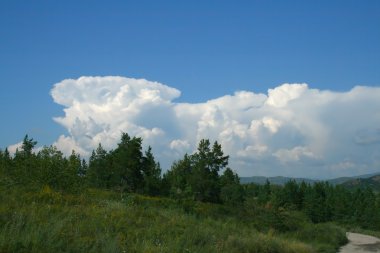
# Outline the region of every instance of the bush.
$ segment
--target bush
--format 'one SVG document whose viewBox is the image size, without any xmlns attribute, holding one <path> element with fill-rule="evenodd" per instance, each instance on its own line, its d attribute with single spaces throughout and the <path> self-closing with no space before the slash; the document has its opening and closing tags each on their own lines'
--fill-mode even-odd
<svg viewBox="0 0 380 253">
<path fill-rule="evenodd" d="M 322 223 L 320 224 L 306 224 L 303 228 L 296 232 L 293 236 L 302 241 L 310 243 L 320 252 L 336 252 L 338 248 L 342 245 L 347 244 L 348 240 L 346 236 L 346 231 L 340 227 L 331 223 Z"/>
<path fill-rule="evenodd" d="M 264 208 L 259 212 L 250 213 L 248 217 L 241 214 L 234 214 L 234 208 L 221 205 L 190 201 L 183 203 L 171 199 L 154 197 L 148 197 L 135 194 L 125 194 L 109 191 L 94 189 L 90 189 L 80 194 L 71 194 L 58 192 L 47 186 L 34 191 L 17 188 L 7 189 L 0 185 L 0 198 L 3 204 L 0 208 L 0 252 L 169 252 L 277 252 L 281 253 L 300 252 L 314 252 L 313 247 L 335 247 L 334 241 L 323 238 L 320 244 L 316 244 L 311 238 L 312 233 L 324 233 L 331 234 L 330 229 L 324 227 L 316 228 L 299 213 Z M 267 228 L 260 232 L 252 227 L 261 224 L 266 224 Z M 275 225 L 275 230 L 271 229 L 273 220 L 268 219 L 275 215 L 279 225 Z M 280 231 L 293 231 L 286 234 Z M 186 212 L 187 207 L 190 211 Z"/>
</svg>

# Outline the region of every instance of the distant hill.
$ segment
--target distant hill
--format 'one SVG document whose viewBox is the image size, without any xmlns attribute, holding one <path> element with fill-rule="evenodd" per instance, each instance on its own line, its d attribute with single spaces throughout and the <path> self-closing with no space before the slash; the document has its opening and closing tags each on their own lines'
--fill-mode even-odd
<svg viewBox="0 0 380 253">
<path fill-rule="evenodd" d="M 350 189 L 356 189 L 361 188 L 359 189 L 364 189 L 368 187 L 372 188 L 374 191 L 379 192 L 380 192 L 380 175 L 376 175 L 368 178 L 358 178 L 352 179 L 341 184 L 344 186 Z"/>
<path fill-rule="evenodd" d="M 279 176 L 273 177 L 256 176 L 248 177 L 240 177 L 240 182 L 243 184 L 253 183 L 262 185 L 266 183 L 267 179 L 271 184 L 279 185 L 283 185 L 289 181 L 294 180 L 299 183 L 303 181 L 306 183 L 312 184 L 316 182 L 322 181 L 326 181 L 334 185 L 342 184 L 346 182 L 348 182 L 354 181 L 360 179 L 368 179 L 374 177 L 380 177 L 380 172 L 377 173 L 367 174 L 357 176 L 349 177 L 342 177 L 326 180 L 319 180 L 304 178 L 295 178 Z M 349 187 L 349 183 L 348 183 L 347 187 Z M 365 180 L 364 182 L 368 181 Z M 351 183 L 354 184 L 356 183 Z"/>
<path fill-rule="evenodd" d="M 274 177 L 254 176 L 252 177 L 240 177 L 240 182 L 243 184 L 253 183 L 262 185 L 266 183 L 267 179 L 271 184 L 278 185 L 283 185 L 287 183 L 287 182 L 291 180 L 295 180 L 296 182 L 300 183 L 303 181 L 311 184 L 317 182 L 317 180 L 310 179 L 304 178 L 295 178 L 279 176 Z"/>
<path fill-rule="evenodd" d="M 339 184 L 343 184 L 343 183 L 354 179 L 358 179 L 363 178 L 363 179 L 372 177 L 378 175 L 380 175 L 380 172 L 375 173 L 367 174 L 357 176 L 349 177 L 341 177 L 328 180 L 327 181 L 332 184 L 335 185 Z"/>
</svg>

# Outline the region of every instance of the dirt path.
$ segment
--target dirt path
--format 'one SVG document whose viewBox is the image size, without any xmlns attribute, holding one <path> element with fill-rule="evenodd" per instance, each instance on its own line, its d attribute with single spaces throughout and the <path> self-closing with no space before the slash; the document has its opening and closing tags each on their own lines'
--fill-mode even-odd
<svg viewBox="0 0 380 253">
<path fill-rule="evenodd" d="M 348 240 L 349 238 L 349 243 L 341 248 L 339 252 L 340 253 L 380 253 L 380 239 L 375 237 L 361 234 L 348 232 L 347 235 Z"/>
</svg>

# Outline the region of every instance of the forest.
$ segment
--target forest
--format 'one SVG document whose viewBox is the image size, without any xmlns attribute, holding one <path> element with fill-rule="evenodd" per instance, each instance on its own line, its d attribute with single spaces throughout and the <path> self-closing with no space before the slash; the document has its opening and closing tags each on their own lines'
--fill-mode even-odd
<svg viewBox="0 0 380 253">
<path fill-rule="evenodd" d="M 334 252 L 347 241 L 345 234 L 347 229 L 366 232 L 376 235 L 380 234 L 380 195 L 371 189 L 352 189 L 339 185 L 334 186 L 326 182 L 310 184 L 290 181 L 283 186 L 275 185 L 240 184 L 239 177 L 229 165 L 229 156 L 225 155 L 220 144 L 204 139 L 199 142 L 196 152 L 184 155 L 182 159 L 176 160 L 164 174 L 150 147 L 143 151 L 143 139 L 123 133 L 115 149 L 107 151 L 100 144 L 87 161 L 74 151 L 67 157 L 54 146 L 45 147 L 34 153 L 37 142 L 26 135 L 20 148 L 12 156 L 7 149 L 0 151 L 0 252 L 219 252 Z"/>
</svg>

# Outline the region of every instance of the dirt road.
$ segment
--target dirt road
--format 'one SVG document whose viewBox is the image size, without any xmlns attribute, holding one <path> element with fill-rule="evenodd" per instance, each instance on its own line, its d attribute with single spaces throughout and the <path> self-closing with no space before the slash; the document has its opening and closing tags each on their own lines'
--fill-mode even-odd
<svg viewBox="0 0 380 253">
<path fill-rule="evenodd" d="M 380 253 L 380 239 L 375 237 L 361 234 L 348 232 L 347 234 L 348 240 L 349 238 L 349 243 L 341 248 L 339 252 L 340 253 Z"/>
</svg>

